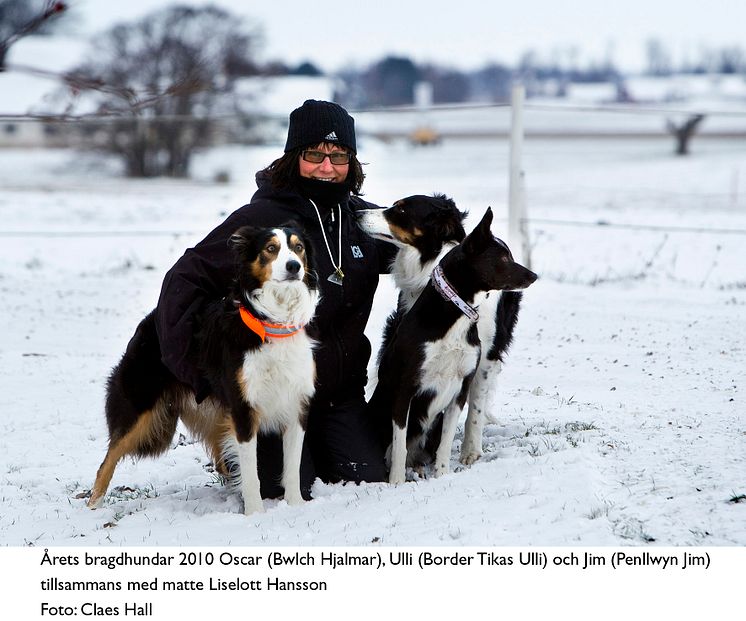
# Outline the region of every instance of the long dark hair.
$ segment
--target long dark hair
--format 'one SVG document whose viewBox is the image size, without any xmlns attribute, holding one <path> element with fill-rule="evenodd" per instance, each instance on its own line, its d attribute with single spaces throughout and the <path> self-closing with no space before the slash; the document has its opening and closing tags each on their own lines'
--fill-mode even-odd
<svg viewBox="0 0 746 621">
<path fill-rule="evenodd" d="M 298 183 L 301 178 L 298 163 L 301 153 L 308 147 L 299 147 L 289 151 L 266 167 L 262 172 L 268 175 L 272 186 L 278 189 L 292 189 L 298 187 Z M 351 193 L 357 196 L 362 194 L 361 190 L 365 175 L 355 153 L 351 153 L 348 174 L 345 182 L 349 187 Z"/>
</svg>

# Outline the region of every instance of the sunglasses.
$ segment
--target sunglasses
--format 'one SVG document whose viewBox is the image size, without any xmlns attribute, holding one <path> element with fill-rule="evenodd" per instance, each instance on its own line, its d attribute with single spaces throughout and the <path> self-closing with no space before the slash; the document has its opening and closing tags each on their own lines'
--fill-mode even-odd
<svg viewBox="0 0 746 621">
<path fill-rule="evenodd" d="M 351 154 L 343 151 L 336 151 L 329 153 L 316 150 L 305 150 L 300 154 L 303 160 L 310 163 L 319 164 L 323 162 L 326 157 L 328 157 L 332 165 L 344 165 L 349 164 L 351 158 Z"/>
</svg>

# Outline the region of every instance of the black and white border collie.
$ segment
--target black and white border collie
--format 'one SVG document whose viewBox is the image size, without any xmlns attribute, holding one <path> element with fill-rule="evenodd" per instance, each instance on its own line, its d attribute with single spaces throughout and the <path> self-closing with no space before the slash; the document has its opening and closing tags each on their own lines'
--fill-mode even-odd
<svg viewBox="0 0 746 621">
<path fill-rule="evenodd" d="M 317 278 L 312 267 L 312 250 L 297 226 L 290 225 L 273 229 L 242 227 L 228 240 L 236 261 L 236 274 L 232 290 L 225 299 L 208 304 L 201 317 L 197 338 L 201 366 L 211 384 L 212 395 L 197 405 L 192 389 L 181 383 L 162 365 L 153 311 L 139 325 L 122 358 L 109 376 L 106 409 L 109 437 L 109 450 L 97 473 L 88 505 L 93 508 L 100 506 L 118 462 L 128 454 L 135 457 L 156 456 L 168 450 L 179 418 L 204 443 L 219 472 L 228 474 L 228 464 L 238 464 L 238 481 L 246 515 L 263 510 L 257 467 L 257 436 L 259 432 L 281 432 L 283 441 L 283 466 L 282 483 L 288 504 L 301 504 L 300 461 L 309 404 L 315 389 L 314 344 L 303 328 L 311 321 L 319 299 Z"/>
<path fill-rule="evenodd" d="M 433 196 L 416 195 L 397 201 L 391 208 L 384 210 L 367 210 L 360 212 L 359 223 L 364 230 L 375 237 L 389 241 L 400 247 L 392 266 L 394 280 L 400 290 L 397 311 L 389 318 L 384 335 L 382 353 L 386 351 L 393 334 L 407 312 L 413 309 L 419 297 L 431 280 L 433 268 L 464 239 L 463 221 L 467 213 L 459 211 L 452 200 L 441 194 Z M 461 408 L 468 398 L 469 407 L 460 459 L 463 464 L 471 464 L 482 455 L 482 435 L 486 413 L 490 411 L 497 387 L 497 378 L 516 323 L 522 294 L 510 289 L 521 289 L 531 284 L 537 275 L 515 263 L 505 243 L 499 242 L 506 253 L 500 260 L 515 267 L 526 276 L 522 285 L 513 287 L 507 281 L 498 281 L 498 285 L 475 293 L 472 305 L 479 309 L 476 332 L 481 351 L 473 379 L 465 393 Z M 484 225 L 484 219 L 474 234 Z"/>
<path fill-rule="evenodd" d="M 369 235 L 392 243 L 399 248 L 392 265 L 391 272 L 399 292 L 397 311 L 405 312 L 411 309 L 430 278 L 433 269 L 448 251 L 463 241 L 467 235 L 462 224 L 468 213 L 459 211 L 453 200 L 442 194 L 436 194 L 432 196 L 416 195 L 396 201 L 391 208 L 362 210 L 357 211 L 359 225 Z"/>
</svg>

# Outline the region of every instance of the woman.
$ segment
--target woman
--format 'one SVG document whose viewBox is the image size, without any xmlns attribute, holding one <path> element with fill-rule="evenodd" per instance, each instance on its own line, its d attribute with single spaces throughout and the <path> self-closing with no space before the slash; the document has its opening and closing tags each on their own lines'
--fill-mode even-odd
<svg viewBox="0 0 746 621">
<path fill-rule="evenodd" d="M 249 203 L 233 213 L 201 242 L 186 252 L 165 277 L 157 309 L 157 326 L 163 362 L 178 379 L 194 388 L 199 402 L 211 393 L 209 386 L 197 367 L 194 346 L 195 318 L 208 301 L 222 298 L 228 291 L 233 265 L 226 241 L 241 225 L 275 227 L 293 220 L 303 227 L 315 246 L 316 266 L 321 286 L 321 301 L 309 330 L 319 344 L 315 352 L 317 371 L 316 395 L 311 406 L 301 469 L 301 480 L 304 496 L 309 499 L 311 482 L 318 476 L 325 482 L 386 480 L 383 452 L 365 412 L 364 391 L 371 348 L 364 334 L 380 272 L 385 272 L 396 249 L 373 240 L 356 227 L 354 212 L 358 209 L 376 207 L 359 198 L 364 175 L 356 156 L 354 120 L 341 106 L 330 102 L 309 100 L 291 113 L 284 155 L 257 174 L 258 189 Z M 282 447 L 279 436 L 268 435 L 258 438 L 259 472 L 263 498 L 281 496 Z"/>
</svg>

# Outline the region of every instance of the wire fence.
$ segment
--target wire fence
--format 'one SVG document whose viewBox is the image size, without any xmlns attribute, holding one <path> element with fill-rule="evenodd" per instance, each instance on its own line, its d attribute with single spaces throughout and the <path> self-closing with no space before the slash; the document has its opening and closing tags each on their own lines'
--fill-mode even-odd
<svg viewBox="0 0 746 621">
<path fill-rule="evenodd" d="M 743 220 L 733 220 L 733 226 L 724 226 L 728 217 L 706 223 L 702 219 L 646 222 L 630 220 L 630 215 L 617 219 L 613 216 L 614 210 L 602 210 L 603 216 L 592 215 L 600 194 L 624 196 L 624 200 L 643 206 L 657 202 L 683 205 L 693 213 L 702 205 L 741 214 L 737 175 L 730 192 L 712 192 L 709 188 L 697 193 L 663 187 L 632 187 L 626 182 L 618 187 L 574 188 L 570 185 L 562 186 L 564 214 L 571 214 L 573 205 L 583 205 L 580 217 L 550 217 L 547 207 L 559 190 L 546 184 L 527 187 L 528 212 L 523 221 L 529 232 L 532 251 L 537 259 L 552 266 L 546 273 L 558 280 L 591 283 L 620 279 L 636 279 L 653 274 L 701 285 L 708 283 L 740 285 L 746 277 L 736 273 L 729 277 L 721 274 L 724 265 L 737 265 L 740 258 L 746 260 L 741 241 L 746 232 Z M 746 110 L 696 109 L 667 107 L 559 105 L 529 103 L 525 104 L 528 111 L 573 117 L 580 122 L 583 114 L 624 115 L 658 118 L 673 114 L 688 115 L 700 113 L 723 119 L 746 119 Z M 10 230 L 6 227 L 0 227 L 1 238 L 79 239 L 138 238 L 195 238 L 206 231 L 181 228 L 174 230 L 83 228 L 70 227 L 65 230 L 43 228 Z M 435 106 L 426 110 L 418 107 L 353 111 L 364 120 L 374 115 L 380 119 L 405 119 L 403 126 L 411 129 L 415 121 L 435 112 L 472 114 L 476 110 L 510 112 L 507 104 L 461 105 Z M 706 274 L 693 271 L 693 277 L 681 275 L 689 236 L 710 236 L 703 260 L 707 265 Z M 23 122 L 41 122 L 84 123 L 101 121 L 101 116 L 40 118 L 33 115 L 0 115 L 0 120 L 17 120 Z M 572 266 L 572 255 L 581 247 L 584 261 L 592 254 L 597 265 L 609 264 L 605 272 Z M 647 236 L 631 261 L 621 256 L 629 242 L 628 234 L 642 234 Z M 619 233 L 598 244 L 598 237 L 605 232 Z M 428 151 L 412 150 L 407 157 L 416 158 Z M 542 148 L 542 144 L 529 141 L 527 150 Z M 530 162 L 526 166 L 529 180 L 535 179 Z M 746 164 L 743 157 L 734 157 L 736 167 Z M 589 252 L 589 240 L 593 240 L 598 247 Z M 576 231 L 572 235 L 552 233 L 563 231 Z M 364 134 L 366 123 L 360 122 L 359 126 Z M 660 137 L 666 136 L 664 129 L 659 129 Z M 406 131 L 399 131 L 399 137 L 406 137 Z M 675 242 L 677 236 L 686 241 Z M 728 238 L 738 242 L 722 241 Z M 563 263 L 563 269 L 554 268 Z"/>
<path fill-rule="evenodd" d="M 165 237 L 174 238 L 200 235 L 206 232 L 199 230 L 175 230 L 171 231 L 153 230 L 113 230 L 109 229 L 87 230 L 69 230 L 61 231 L 37 229 L 33 230 L 0 230 L 0 237 L 7 238 L 124 238 Z M 668 233 L 688 233 L 722 235 L 746 235 L 746 229 L 711 228 L 707 227 L 679 226 L 615 223 L 606 221 L 588 222 L 541 218 L 524 219 L 527 225 L 542 225 L 602 229 L 615 229 L 635 231 L 661 232 Z"/>
<path fill-rule="evenodd" d="M 590 222 L 562 220 L 541 218 L 536 218 L 532 219 L 526 219 L 525 222 L 530 225 L 537 224 L 559 226 L 566 226 L 588 228 L 602 228 L 660 232 L 673 233 L 694 233 L 711 234 L 746 235 L 746 229 L 738 229 L 716 228 L 684 226 L 636 224 L 616 223 L 606 221 Z"/>
</svg>

